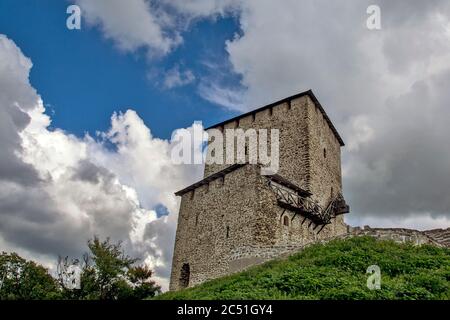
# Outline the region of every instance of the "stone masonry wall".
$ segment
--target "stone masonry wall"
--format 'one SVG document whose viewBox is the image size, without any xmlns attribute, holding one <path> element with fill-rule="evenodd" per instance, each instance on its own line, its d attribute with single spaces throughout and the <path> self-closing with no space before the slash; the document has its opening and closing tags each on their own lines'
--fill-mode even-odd
<svg viewBox="0 0 450 320">
<path fill-rule="evenodd" d="M 309 160 L 310 170 L 309 189 L 322 206 L 326 205 L 334 195 L 342 192 L 341 163 L 341 147 L 339 142 L 331 130 L 323 115 L 308 96 L 306 108 L 307 112 L 309 139 Z"/>
<path fill-rule="evenodd" d="M 440 247 L 450 247 L 446 242 L 437 241 L 426 234 L 431 231 L 420 231 L 411 229 L 399 228 L 371 228 L 367 226 L 363 228 L 358 227 L 354 228 L 348 226 L 348 232 L 336 236 L 320 239 L 312 240 L 302 244 L 293 244 L 262 246 L 257 246 L 253 245 L 236 248 L 231 251 L 230 260 L 230 265 L 235 266 L 235 271 L 241 271 L 252 265 L 263 263 L 270 260 L 285 258 L 315 243 L 324 243 L 338 239 L 344 239 L 361 236 L 368 236 L 373 237 L 379 240 L 391 240 L 398 243 L 411 243 L 415 245 L 421 245 L 425 244 L 434 245 Z M 441 232 L 450 232 L 450 229 L 448 229 Z M 248 261 L 253 264 L 244 264 Z"/>
<path fill-rule="evenodd" d="M 306 105 L 308 101 L 309 97 L 303 95 L 302 97 L 291 100 L 290 107 L 288 103 L 284 103 L 274 106 L 271 110 L 267 109 L 257 112 L 254 117 L 251 115 L 241 118 L 237 121 L 226 123 L 223 130 L 238 128 L 245 130 L 252 128 L 257 130 L 262 129 L 280 129 L 279 139 L 280 143 L 280 167 L 279 174 L 289 179 L 300 187 L 306 188 L 308 181 L 309 175 L 308 171 L 309 167 L 308 162 L 308 149 L 307 112 Z M 227 167 L 229 164 L 206 164 L 204 175 L 206 177 Z M 226 144 L 226 139 L 224 139 L 224 151 Z M 270 153 L 270 142 L 267 147 Z M 270 132 L 268 132 L 268 138 L 270 141 Z M 250 149 L 249 152 L 255 151 Z"/>
<path fill-rule="evenodd" d="M 170 290 L 176 290 L 180 288 L 179 281 L 183 264 L 188 263 L 190 267 L 190 276 L 189 287 L 207 280 L 243 270 L 248 267 L 302 247 L 307 244 L 323 240 L 340 235 L 344 229 L 335 219 L 319 233 L 306 221 L 302 225 L 303 217 L 288 211 L 284 211 L 277 205 L 276 196 L 268 186 L 266 177 L 260 175 L 258 166 L 247 165 L 227 174 L 222 185 L 220 178 L 196 189 L 192 197 L 192 192 L 187 193 L 182 196 L 175 246 L 171 277 Z M 286 226 L 282 223 L 282 219 L 285 215 L 289 216 L 290 225 Z M 245 254 L 239 252 L 245 250 Z"/>
<path fill-rule="evenodd" d="M 228 258 L 230 250 L 241 245 L 247 245 L 258 243 L 254 232 L 258 231 L 255 213 L 258 183 L 260 183 L 258 168 L 253 166 L 244 166 L 226 175 L 223 181 L 219 178 L 206 185 L 200 187 L 183 195 L 181 201 L 175 245 L 170 286 L 170 290 L 178 290 L 180 274 L 183 264 L 188 263 L 190 267 L 190 278 L 189 285 L 194 285 L 209 279 L 228 274 Z"/>
</svg>

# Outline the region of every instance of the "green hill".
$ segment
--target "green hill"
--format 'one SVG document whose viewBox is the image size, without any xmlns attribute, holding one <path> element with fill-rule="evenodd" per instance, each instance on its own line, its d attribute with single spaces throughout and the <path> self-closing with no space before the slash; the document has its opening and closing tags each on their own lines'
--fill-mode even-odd
<svg viewBox="0 0 450 320">
<path fill-rule="evenodd" d="M 450 249 L 424 245 L 419 247 L 411 244 L 398 244 L 391 241 L 378 241 L 369 237 L 357 237 L 344 240 L 335 240 L 325 244 L 316 244 L 283 260 L 274 260 L 240 273 L 213 280 L 194 287 L 176 292 L 170 292 L 160 295 L 155 299 L 446 299 L 450 299 Z M 367 268 L 371 265 L 378 265 L 381 270 L 381 290 L 371 290 L 367 289 Z"/>
</svg>

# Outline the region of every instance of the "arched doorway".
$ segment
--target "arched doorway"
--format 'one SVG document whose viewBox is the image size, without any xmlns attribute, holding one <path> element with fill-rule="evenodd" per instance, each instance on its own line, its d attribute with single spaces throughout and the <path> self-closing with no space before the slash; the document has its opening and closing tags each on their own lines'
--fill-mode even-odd
<svg viewBox="0 0 450 320">
<path fill-rule="evenodd" d="M 190 267 L 188 263 L 184 263 L 181 269 L 179 285 L 181 289 L 189 286 L 190 274 Z"/>
</svg>

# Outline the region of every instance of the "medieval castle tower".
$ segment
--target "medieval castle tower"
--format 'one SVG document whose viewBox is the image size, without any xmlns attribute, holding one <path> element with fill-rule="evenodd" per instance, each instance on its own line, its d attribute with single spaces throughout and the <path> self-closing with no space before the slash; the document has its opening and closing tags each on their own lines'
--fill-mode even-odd
<svg viewBox="0 0 450 320">
<path fill-rule="evenodd" d="M 248 267 L 278 256 L 290 248 L 346 233 L 347 228 L 341 215 L 350 211 L 342 195 L 341 158 L 340 148 L 345 144 L 312 91 L 306 91 L 215 125 L 206 130 L 218 129 L 223 131 L 230 128 L 279 129 L 279 171 L 275 174 L 262 176 L 260 166 L 253 164 L 205 164 L 204 179 L 176 193 L 181 199 L 170 283 L 170 291 L 198 284 L 205 281 L 242 270 Z"/>
</svg>

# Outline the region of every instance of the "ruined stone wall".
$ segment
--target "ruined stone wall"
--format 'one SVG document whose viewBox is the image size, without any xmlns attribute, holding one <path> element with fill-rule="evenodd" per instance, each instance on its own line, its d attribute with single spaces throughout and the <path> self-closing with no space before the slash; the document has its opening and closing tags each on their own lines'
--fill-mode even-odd
<svg viewBox="0 0 450 320">
<path fill-rule="evenodd" d="M 450 248 L 450 228 L 446 228 L 448 229 L 438 229 L 428 230 L 424 232 L 424 233 L 435 241 L 443 245 Z"/>
<path fill-rule="evenodd" d="M 358 227 L 354 228 L 347 226 L 348 230 L 343 234 L 307 241 L 301 244 L 291 243 L 272 245 L 254 245 L 242 246 L 232 250 L 230 257 L 230 265 L 234 267 L 236 271 L 241 271 L 253 265 L 260 264 L 273 259 L 281 259 L 300 251 L 313 244 L 318 243 L 325 243 L 332 240 L 349 238 L 363 236 L 369 236 L 381 240 L 388 240 L 400 243 L 410 243 L 414 245 L 422 245 L 426 244 L 433 245 L 440 247 L 450 247 L 447 242 L 434 239 L 427 234 L 435 231 L 420 231 L 411 229 L 399 228 L 370 228 L 368 225 L 363 228 Z M 450 228 L 445 230 L 439 230 L 440 233 L 450 233 Z"/>
<path fill-rule="evenodd" d="M 290 106 L 288 103 L 283 103 L 261 111 L 256 112 L 254 116 L 250 115 L 243 117 L 236 121 L 225 124 L 223 130 L 238 128 L 245 130 L 252 128 L 257 130 L 260 129 L 280 129 L 280 134 L 279 138 L 280 142 L 280 168 L 278 174 L 285 177 L 298 186 L 304 188 L 306 187 L 309 179 L 308 149 L 307 112 L 306 105 L 309 97 L 303 95 L 302 97 L 291 100 Z M 225 168 L 229 164 L 206 164 L 204 175 L 206 177 Z M 224 141 L 224 149 L 225 151 L 226 141 Z M 267 149 L 270 151 L 270 142 Z M 270 139 L 270 131 L 267 138 Z"/>
<path fill-rule="evenodd" d="M 380 240 L 391 240 L 400 243 L 412 243 L 416 245 L 429 244 L 439 246 L 444 246 L 443 244 L 435 240 L 431 237 L 427 235 L 427 231 L 420 231 L 412 229 L 400 228 L 371 228 L 368 226 L 362 228 L 356 227 L 357 228 L 348 227 L 348 233 L 347 233 L 341 237 L 348 238 L 358 236 L 370 236 L 376 238 Z"/>
</svg>

